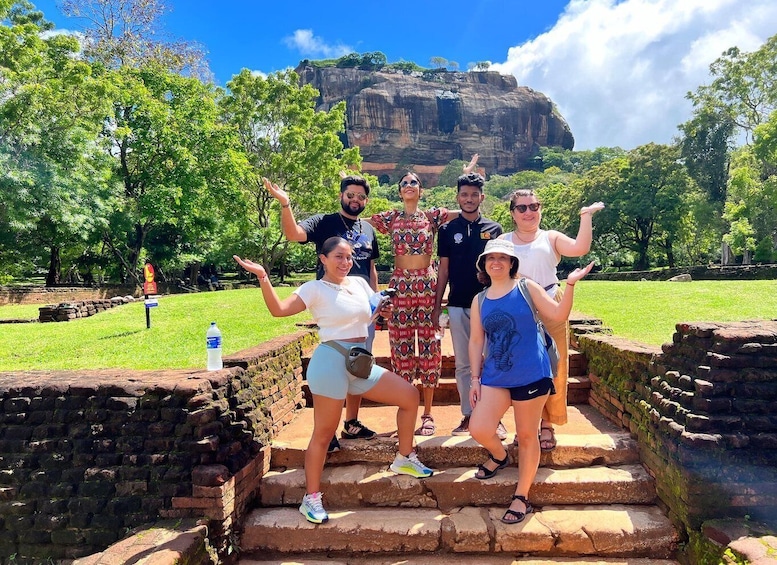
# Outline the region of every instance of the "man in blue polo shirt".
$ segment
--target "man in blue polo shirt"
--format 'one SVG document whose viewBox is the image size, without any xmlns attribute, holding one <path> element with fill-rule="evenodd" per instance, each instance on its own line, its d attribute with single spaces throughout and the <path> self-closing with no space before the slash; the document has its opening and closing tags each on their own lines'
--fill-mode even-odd
<svg viewBox="0 0 777 565">
<path fill-rule="evenodd" d="M 461 210 L 461 216 L 441 226 L 438 236 L 438 253 L 440 260 L 435 305 L 432 322 L 436 327 L 439 323 L 439 316 L 446 287 L 450 286 L 447 304 L 451 337 L 455 356 L 455 371 L 463 421 L 452 431 L 452 435 L 467 435 L 470 416 L 472 409 L 469 399 L 471 373 L 468 352 L 468 345 L 470 334 L 470 307 L 474 296 L 484 288 L 477 280 L 476 260 L 489 240 L 497 239 L 503 229 L 498 223 L 483 217 L 480 211 L 480 206 L 484 199 L 483 187 L 485 180 L 480 174 L 470 172 L 457 178 L 457 202 Z M 500 421 L 497 431 L 500 439 L 506 439 L 507 433 Z"/>
</svg>

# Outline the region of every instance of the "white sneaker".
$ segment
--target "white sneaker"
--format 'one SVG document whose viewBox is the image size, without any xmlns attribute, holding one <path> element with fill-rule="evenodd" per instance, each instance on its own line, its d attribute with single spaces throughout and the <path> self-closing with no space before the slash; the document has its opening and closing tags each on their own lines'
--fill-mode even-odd
<svg viewBox="0 0 777 565">
<path fill-rule="evenodd" d="M 328 515 L 323 506 L 321 492 L 317 492 L 312 494 L 305 494 L 302 503 L 299 508 L 299 510 L 310 523 L 320 524 L 328 521 Z"/>
<path fill-rule="evenodd" d="M 397 452 L 394 462 L 390 465 L 390 470 L 398 474 L 403 474 L 415 477 L 416 478 L 427 478 L 432 476 L 434 472 L 433 470 L 427 467 L 419 461 L 415 451 L 412 451 L 408 456 L 404 456 Z"/>
</svg>

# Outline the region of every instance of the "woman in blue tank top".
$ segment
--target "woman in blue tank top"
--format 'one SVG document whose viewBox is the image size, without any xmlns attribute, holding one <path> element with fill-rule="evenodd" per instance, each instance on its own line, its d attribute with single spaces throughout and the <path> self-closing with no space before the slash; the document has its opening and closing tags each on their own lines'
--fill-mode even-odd
<svg viewBox="0 0 777 565">
<path fill-rule="evenodd" d="M 519 479 L 509 507 L 501 520 L 509 524 L 520 523 L 533 509 L 527 497 L 539 466 L 540 448 L 538 433 L 543 407 L 548 396 L 554 392 L 550 361 L 537 327 L 532 310 L 518 288 L 519 262 L 512 244 L 505 240 L 488 241 L 477 262 L 481 282 L 487 286 L 482 296 L 475 296 L 471 306 L 471 332 L 469 354 L 472 375 L 470 398 L 473 408 L 469 429 L 471 436 L 489 451 L 489 459 L 479 467 L 475 477 L 479 479 L 491 478 L 508 463 L 508 453 L 496 433 L 497 424 L 508 408 L 513 405 L 516 421 L 516 436 L 520 444 L 518 456 Z M 567 278 L 567 291 L 558 303 L 548 296 L 540 285 L 527 279 L 529 294 L 541 318 L 548 321 L 565 320 L 571 311 L 574 285 L 591 270 L 593 262 L 582 269 L 576 269 Z"/>
</svg>

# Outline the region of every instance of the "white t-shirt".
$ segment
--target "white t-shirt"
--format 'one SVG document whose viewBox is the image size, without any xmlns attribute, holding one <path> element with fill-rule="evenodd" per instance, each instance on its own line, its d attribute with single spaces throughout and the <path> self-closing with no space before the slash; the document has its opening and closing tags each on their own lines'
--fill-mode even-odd
<svg viewBox="0 0 777 565">
<path fill-rule="evenodd" d="M 319 328 L 319 340 L 323 341 L 367 337 L 371 313 L 369 300 L 374 292 L 363 278 L 356 276 L 347 276 L 342 285 L 338 285 L 321 280 L 308 281 L 293 291 L 303 300 Z"/>
</svg>

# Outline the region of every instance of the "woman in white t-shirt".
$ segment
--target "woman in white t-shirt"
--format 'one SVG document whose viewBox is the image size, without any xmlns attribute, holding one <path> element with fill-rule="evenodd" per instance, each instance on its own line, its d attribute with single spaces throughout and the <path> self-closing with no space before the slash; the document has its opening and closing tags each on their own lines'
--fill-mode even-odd
<svg viewBox="0 0 777 565">
<path fill-rule="evenodd" d="M 561 257 L 579 257 L 589 253 L 592 240 L 592 215 L 605 207 L 601 201 L 581 208 L 579 230 L 574 240 L 559 231 L 540 229 L 542 204 L 532 189 L 518 189 L 510 195 L 510 210 L 515 226 L 514 230 L 499 237 L 510 241 L 519 260 L 521 274 L 537 283 L 557 302 L 561 301 L 563 293 L 559 286 L 556 270 Z M 555 394 L 550 395 L 543 410 L 539 433 L 542 451 L 549 451 L 557 447 L 553 424 L 562 425 L 567 423 L 568 335 L 568 321 L 564 320 L 545 324 L 547 330 L 556 343 L 560 356 L 554 380 Z"/>
<path fill-rule="evenodd" d="M 299 511 L 312 523 L 322 523 L 329 519 L 323 507 L 320 484 L 329 443 L 338 426 L 346 394 L 357 394 L 374 401 L 398 406 L 397 416 L 398 452 L 390 469 L 396 473 L 422 478 L 430 477 L 434 472 L 418 460 L 413 445 L 413 431 L 419 405 L 419 393 L 415 387 L 391 371 L 375 365 L 367 379 L 358 378 L 346 370 L 343 355 L 325 342 L 332 340 L 347 349 L 354 346 L 365 346 L 371 315 L 370 299 L 374 292 L 362 277 L 348 276 L 353 262 L 353 251 L 349 243 L 341 237 L 333 237 L 326 240 L 319 255 L 325 274 L 320 280 L 308 281 L 298 288 L 286 299 L 280 300 L 271 284 L 265 267 L 234 255 L 235 260 L 245 269 L 258 277 L 264 299 L 271 314 L 276 317 L 290 316 L 308 309 L 319 328 L 320 344 L 312 355 L 306 374 L 307 382 L 313 397 L 314 413 L 314 428 L 305 456 L 306 493 Z"/>
</svg>

